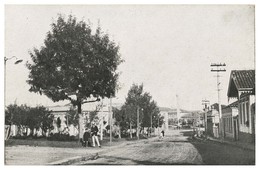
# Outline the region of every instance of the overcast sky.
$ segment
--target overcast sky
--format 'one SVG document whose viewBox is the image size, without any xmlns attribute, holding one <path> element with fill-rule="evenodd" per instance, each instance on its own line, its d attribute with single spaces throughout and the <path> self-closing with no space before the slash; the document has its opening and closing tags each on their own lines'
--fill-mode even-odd
<svg viewBox="0 0 260 170">
<path fill-rule="evenodd" d="M 114 102 L 123 102 L 132 83 L 144 84 L 144 90 L 150 93 L 159 106 L 176 107 L 176 93 L 179 97 L 180 107 L 184 109 L 202 109 L 201 100 L 206 99 L 210 100 L 211 104 L 217 102 L 217 86 L 215 74 L 211 72 L 210 63 L 226 63 L 226 72 L 221 74 L 221 102 L 227 105 L 227 93 L 230 71 L 236 69 L 254 69 L 254 7 L 246 5 L 188 5 L 159 5 L 155 6 L 143 5 L 90 6 L 84 5 L 53 6 L 39 5 L 35 6 L 23 5 L 6 5 L 5 10 L 5 57 L 17 56 L 19 59 L 23 59 L 23 63 L 14 66 L 15 59 L 7 60 L 6 79 L 6 104 L 14 103 L 15 99 L 18 104 L 26 104 L 32 106 L 39 104 L 46 105 L 54 105 L 68 103 L 68 101 L 64 102 L 54 103 L 46 97 L 28 91 L 29 86 L 26 82 L 29 73 L 24 63 L 31 60 L 28 51 L 35 47 L 39 48 L 43 44 L 47 31 L 51 30 L 50 24 L 57 19 L 57 14 L 72 14 L 79 19 L 90 20 L 95 28 L 99 20 L 103 31 L 107 32 L 113 40 L 120 44 L 120 53 L 125 62 L 118 67 L 121 74 L 119 80 L 121 87 Z"/>
</svg>

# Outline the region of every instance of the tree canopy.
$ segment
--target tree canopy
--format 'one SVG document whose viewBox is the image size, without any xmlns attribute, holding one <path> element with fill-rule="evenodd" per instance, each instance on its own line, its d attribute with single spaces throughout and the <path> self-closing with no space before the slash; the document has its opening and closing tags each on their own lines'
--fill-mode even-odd
<svg viewBox="0 0 260 170">
<path fill-rule="evenodd" d="M 91 26 L 83 21 L 77 21 L 77 18 L 69 15 L 67 21 L 63 15 L 59 15 L 57 21 L 51 24 L 51 31 L 47 32 L 47 35 L 44 41 L 44 45 L 40 49 L 35 48 L 29 53 L 33 63 L 27 63 L 27 66 L 30 72 L 28 82 L 31 87 L 28 91 L 44 94 L 55 102 L 62 100 L 70 100 L 72 104 L 78 106 L 78 111 L 81 112 L 81 105 L 88 102 L 87 99 L 93 97 L 97 99 L 97 101 L 100 96 L 101 98 L 114 96 L 117 86 L 117 82 L 119 74 L 117 70 L 118 65 L 122 62 L 119 52 L 119 46 L 114 41 L 110 40 L 109 35 L 102 32 L 102 31 L 99 25 L 93 33 Z"/>
<path fill-rule="evenodd" d="M 156 102 L 153 99 L 152 101 L 152 97 L 148 92 L 144 92 L 143 87 L 143 85 L 139 85 L 133 84 L 128 92 L 128 94 L 126 100 L 124 104 L 121 108 L 120 110 L 115 108 L 113 109 L 115 119 L 119 122 L 121 127 L 126 128 L 128 128 L 130 121 L 133 126 L 137 126 L 137 107 L 139 107 L 139 116 L 140 122 L 142 127 L 149 127 L 151 126 L 158 127 L 158 118 L 159 120 L 159 125 L 160 127 L 163 123 L 163 117 L 159 115 L 159 109 Z M 151 117 L 152 119 L 152 126 L 151 123 Z"/>
</svg>

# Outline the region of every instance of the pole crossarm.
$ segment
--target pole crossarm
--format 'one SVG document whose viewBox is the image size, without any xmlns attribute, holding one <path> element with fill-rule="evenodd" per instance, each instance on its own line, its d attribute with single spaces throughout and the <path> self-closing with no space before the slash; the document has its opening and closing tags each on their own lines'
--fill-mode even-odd
<svg viewBox="0 0 260 170">
<path fill-rule="evenodd" d="M 211 69 L 212 72 L 225 72 L 227 70 L 225 69 L 216 69 L 218 70 Z"/>
<path fill-rule="evenodd" d="M 226 64 L 224 62 L 223 64 L 219 63 L 213 63 L 209 66 L 216 66 L 217 67 L 222 66 L 226 66 Z"/>
</svg>

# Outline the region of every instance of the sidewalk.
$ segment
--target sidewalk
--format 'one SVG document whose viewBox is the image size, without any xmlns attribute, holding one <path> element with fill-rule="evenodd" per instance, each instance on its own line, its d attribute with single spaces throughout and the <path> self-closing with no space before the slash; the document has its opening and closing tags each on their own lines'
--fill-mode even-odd
<svg viewBox="0 0 260 170">
<path fill-rule="evenodd" d="M 214 141 L 214 142 L 223 143 L 234 146 L 239 147 L 241 148 L 250 150 L 255 151 L 255 145 L 253 144 L 246 143 L 239 141 L 229 141 L 224 139 L 224 140 L 219 139 L 211 137 L 207 137 L 207 140 Z M 200 140 L 201 140 L 205 138 L 201 138 L 195 137 Z"/>
</svg>

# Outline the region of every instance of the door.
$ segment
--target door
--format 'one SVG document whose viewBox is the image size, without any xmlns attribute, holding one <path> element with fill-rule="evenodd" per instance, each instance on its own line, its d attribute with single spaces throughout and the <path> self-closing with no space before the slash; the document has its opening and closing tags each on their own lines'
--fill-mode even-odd
<svg viewBox="0 0 260 170">
<path fill-rule="evenodd" d="M 234 140 L 237 140 L 237 126 L 236 128 L 237 125 L 236 120 L 235 118 L 233 122 L 234 126 L 233 125 L 234 129 Z"/>
</svg>

